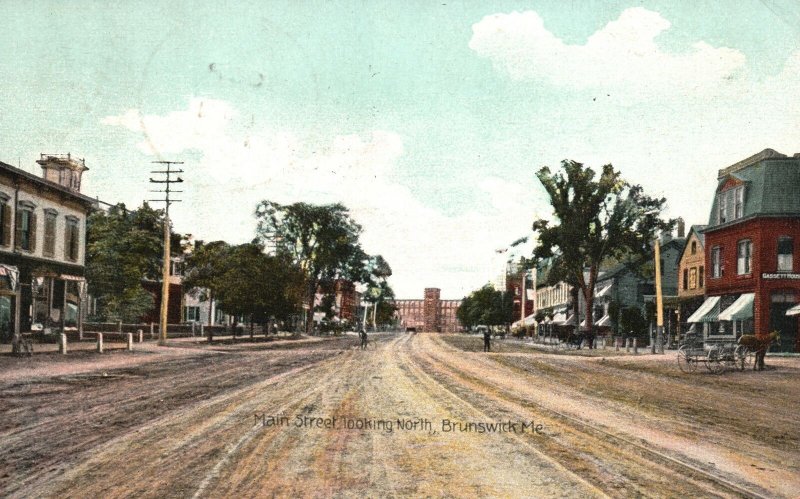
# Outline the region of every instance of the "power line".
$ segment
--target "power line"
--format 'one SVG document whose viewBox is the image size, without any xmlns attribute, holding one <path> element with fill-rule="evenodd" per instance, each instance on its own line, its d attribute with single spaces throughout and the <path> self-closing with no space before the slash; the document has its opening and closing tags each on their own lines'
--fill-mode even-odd
<svg viewBox="0 0 800 499">
<path fill-rule="evenodd" d="M 164 179 L 149 179 L 150 183 L 164 184 L 165 188 L 161 190 L 149 191 L 164 193 L 164 199 L 152 199 L 151 202 L 165 202 L 164 233 L 164 249 L 162 279 L 162 289 L 160 319 L 160 328 L 159 345 L 166 345 L 167 336 L 169 289 L 170 265 L 170 231 L 169 208 L 172 203 L 182 201 L 170 198 L 170 193 L 180 193 L 184 191 L 176 191 L 171 189 L 171 184 L 182 183 L 183 179 L 176 175 L 183 172 L 183 170 L 173 170 L 171 165 L 183 164 L 183 162 L 171 161 L 154 161 L 153 163 L 166 165 L 166 170 L 159 170 L 151 171 L 153 174 L 164 175 Z M 178 177 L 172 178 L 173 173 Z"/>
</svg>

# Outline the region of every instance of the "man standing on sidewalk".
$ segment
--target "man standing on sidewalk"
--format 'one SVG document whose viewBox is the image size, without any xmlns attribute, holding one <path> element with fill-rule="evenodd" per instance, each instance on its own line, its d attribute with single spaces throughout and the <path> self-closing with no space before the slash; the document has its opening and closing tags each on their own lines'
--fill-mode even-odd
<svg viewBox="0 0 800 499">
<path fill-rule="evenodd" d="M 489 352 L 490 350 L 491 336 L 491 332 L 488 328 L 484 331 L 483 335 L 484 339 L 484 352 Z"/>
</svg>

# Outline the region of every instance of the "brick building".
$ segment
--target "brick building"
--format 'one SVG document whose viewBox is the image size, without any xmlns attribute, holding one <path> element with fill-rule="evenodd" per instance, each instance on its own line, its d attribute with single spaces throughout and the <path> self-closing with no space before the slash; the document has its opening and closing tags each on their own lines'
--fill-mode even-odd
<svg viewBox="0 0 800 499">
<path fill-rule="evenodd" d="M 393 305 L 397 307 L 396 313 L 399 326 L 407 330 L 430 332 L 456 332 L 462 330 L 456 314 L 462 300 L 441 300 L 439 288 L 425 288 L 424 299 L 397 299 L 392 301 Z"/>
<path fill-rule="evenodd" d="M 703 231 L 705 242 L 705 269 L 706 299 L 698 311 L 690 318 L 690 322 L 702 325 L 705 337 L 711 339 L 731 339 L 743 333 L 767 334 L 776 330 L 781 334 L 780 351 L 800 351 L 798 339 L 798 317 L 785 315 L 787 311 L 800 301 L 800 258 L 795 250 L 800 232 L 800 153 L 790 158 L 769 148 L 720 171 L 708 226 Z"/>
</svg>

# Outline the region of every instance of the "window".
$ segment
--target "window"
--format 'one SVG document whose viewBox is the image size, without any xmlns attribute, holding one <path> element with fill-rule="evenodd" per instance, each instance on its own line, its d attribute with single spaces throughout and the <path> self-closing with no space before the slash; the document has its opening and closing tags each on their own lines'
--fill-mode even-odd
<svg viewBox="0 0 800 499">
<path fill-rule="evenodd" d="M 44 239 L 43 254 L 51 257 L 55 255 L 55 238 L 57 214 L 53 209 L 45 209 Z"/>
<path fill-rule="evenodd" d="M 744 194 L 744 186 L 739 186 L 732 190 L 735 197 L 734 207 L 734 219 L 742 218 L 743 214 Z"/>
<path fill-rule="evenodd" d="M 36 240 L 37 218 L 32 204 L 21 202 L 16 218 L 16 242 L 15 246 L 19 249 L 27 251 L 34 252 L 36 247 Z"/>
<path fill-rule="evenodd" d="M 697 245 L 696 241 L 692 241 L 691 244 L 691 253 L 692 255 L 696 254 Z"/>
<path fill-rule="evenodd" d="M 688 288 L 688 269 L 684 269 L 683 272 L 683 290 L 687 290 Z"/>
<path fill-rule="evenodd" d="M 185 309 L 185 322 L 195 322 L 200 320 L 199 315 L 199 306 L 186 306 Z"/>
<path fill-rule="evenodd" d="M 723 272 L 722 259 L 722 247 L 717 246 L 712 248 L 711 255 L 712 271 L 711 278 L 720 278 Z"/>
<path fill-rule="evenodd" d="M 704 266 L 700 266 L 699 268 L 698 277 L 698 287 L 703 289 L 704 285 Z"/>
<path fill-rule="evenodd" d="M 2 193 L 0 193 L 0 245 L 5 246 L 10 246 L 11 242 L 11 206 L 8 205 L 8 198 Z"/>
<path fill-rule="evenodd" d="M 690 269 L 689 278 L 689 288 L 692 289 L 696 289 L 697 287 L 697 269 L 698 268 L 694 267 Z"/>
<path fill-rule="evenodd" d="M 78 224 L 79 220 L 75 217 L 69 216 L 66 219 L 64 245 L 64 257 L 69 260 L 74 261 L 78 261 L 80 240 L 80 230 Z"/>
<path fill-rule="evenodd" d="M 782 236 L 778 238 L 777 251 L 777 272 L 793 272 L 793 238 L 786 236 Z"/>
<path fill-rule="evenodd" d="M 737 274 L 740 275 L 751 274 L 752 246 L 752 242 L 749 240 L 743 240 L 738 242 L 737 263 Z"/>
<path fill-rule="evenodd" d="M 718 194 L 718 223 L 723 223 L 743 217 L 744 197 L 744 186 L 737 186 L 737 187 L 726 190 Z"/>
</svg>

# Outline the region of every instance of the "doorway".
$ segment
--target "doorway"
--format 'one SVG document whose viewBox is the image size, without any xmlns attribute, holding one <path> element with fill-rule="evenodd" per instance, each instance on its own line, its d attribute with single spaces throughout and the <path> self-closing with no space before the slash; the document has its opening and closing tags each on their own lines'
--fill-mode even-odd
<svg viewBox="0 0 800 499">
<path fill-rule="evenodd" d="M 793 316 L 786 316 L 786 312 L 796 304 L 794 291 L 775 292 L 771 295 L 770 312 L 770 327 L 768 332 L 778 331 L 780 335 L 780 341 L 776 348 L 781 352 L 794 352 L 796 349 L 797 331 L 798 333 L 797 317 Z"/>
</svg>

